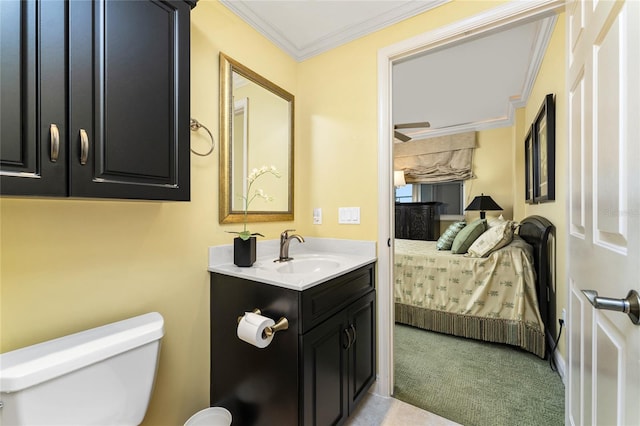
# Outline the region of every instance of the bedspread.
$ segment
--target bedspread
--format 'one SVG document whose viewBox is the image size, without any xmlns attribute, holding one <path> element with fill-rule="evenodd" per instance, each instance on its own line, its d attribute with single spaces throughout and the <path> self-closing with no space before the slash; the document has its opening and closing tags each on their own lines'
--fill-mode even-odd
<svg viewBox="0 0 640 426">
<path fill-rule="evenodd" d="M 516 237 L 513 242 L 485 258 L 475 258 L 436 249 L 434 241 L 397 240 L 394 263 L 395 283 L 396 321 L 432 330 L 473 338 L 517 345 L 544 358 L 544 328 L 538 308 L 531 246 Z"/>
</svg>

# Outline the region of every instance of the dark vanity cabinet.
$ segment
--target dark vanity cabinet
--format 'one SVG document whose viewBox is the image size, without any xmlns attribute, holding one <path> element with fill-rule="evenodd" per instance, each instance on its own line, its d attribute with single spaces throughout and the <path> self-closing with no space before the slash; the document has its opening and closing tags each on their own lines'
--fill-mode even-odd
<svg viewBox="0 0 640 426">
<path fill-rule="evenodd" d="M 354 409 L 373 381 L 375 372 L 375 323 L 375 292 L 370 292 L 301 337 L 303 386 L 301 395 L 302 401 L 303 425 L 332 425 L 341 424 Z"/>
<path fill-rule="evenodd" d="M 406 239 L 436 241 L 440 236 L 440 219 L 439 210 L 440 202 L 417 202 L 413 203 L 395 203 L 395 238 Z"/>
<path fill-rule="evenodd" d="M 0 182 L 2 195 L 60 196 L 173 200 L 188 200 L 190 196 L 189 107 L 190 8 L 196 3 L 179 0 L 97 1 L 25 0 L 1 2 L 2 84 L 0 151 Z"/>
<path fill-rule="evenodd" d="M 234 425 L 338 425 L 344 422 L 375 380 L 376 360 L 374 267 L 373 263 L 303 291 L 299 291 L 216 273 L 211 273 L 211 406 L 224 406 L 232 413 Z M 289 320 L 289 330 L 276 332 L 269 346 L 262 350 L 241 340 L 236 335 L 238 317 L 255 308 L 260 309 L 263 315 L 276 320 L 283 316 Z"/>
</svg>

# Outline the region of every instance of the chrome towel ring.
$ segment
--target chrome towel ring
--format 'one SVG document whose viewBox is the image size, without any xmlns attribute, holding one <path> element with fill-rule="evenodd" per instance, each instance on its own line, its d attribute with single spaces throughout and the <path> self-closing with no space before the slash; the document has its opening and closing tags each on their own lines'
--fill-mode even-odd
<svg viewBox="0 0 640 426">
<path fill-rule="evenodd" d="M 214 148 L 214 138 L 212 134 L 207 127 L 202 124 L 197 120 L 191 117 L 190 122 L 190 130 L 195 132 L 202 128 L 209 134 L 211 141 L 211 146 L 209 150 L 205 153 L 200 153 L 196 151 L 191 148 L 191 152 L 199 156 L 208 156 L 213 152 Z"/>
</svg>

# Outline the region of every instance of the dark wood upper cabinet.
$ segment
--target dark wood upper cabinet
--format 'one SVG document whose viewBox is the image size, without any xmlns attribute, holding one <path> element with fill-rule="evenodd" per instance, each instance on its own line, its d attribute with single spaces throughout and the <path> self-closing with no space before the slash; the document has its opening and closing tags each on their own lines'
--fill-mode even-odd
<svg viewBox="0 0 640 426">
<path fill-rule="evenodd" d="M 0 57 L 0 192 L 4 195 L 27 195 L 60 196 L 67 195 L 67 180 L 66 110 L 67 106 L 66 89 L 66 20 L 65 5 L 63 1 L 31 1 L 2 0 L 0 4 L 0 49 L 3 53 Z"/>
<path fill-rule="evenodd" d="M 164 2 L 147 0 L 143 1 L 114 1 L 73 1 L 69 2 L 69 56 L 70 88 L 70 136 L 71 160 L 70 187 L 72 195 L 84 196 L 189 200 L 189 5 L 182 1 Z"/>
<path fill-rule="evenodd" d="M 5 47 L 5 33 L 14 36 L 6 41 L 21 57 L 20 61 L 6 60 L 3 54 L 2 149 L 0 168 L 3 195 L 66 195 L 76 197 L 122 198 L 166 200 L 190 200 L 189 97 L 190 3 L 180 0 L 157 1 L 153 0 L 131 1 L 106 0 L 90 1 L 28 1 L 24 2 L 3 2 L 3 52 Z M 56 123 L 60 142 L 57 162 L 51 160 L 51 125 Z M 5 69 L 10 71 L 9 78 L 21 88 L 5 102 Z M 15 114 L 20 115 L 20 125 L 5 132 L 3 123 Z M 5 9 L 22 18 L 7 29 L 4 24 Z M 45 32 L 53 32 L 58 38 L 45 37 Z M 41 31 L 28 31 L 32 27 Z"/>
</svg>

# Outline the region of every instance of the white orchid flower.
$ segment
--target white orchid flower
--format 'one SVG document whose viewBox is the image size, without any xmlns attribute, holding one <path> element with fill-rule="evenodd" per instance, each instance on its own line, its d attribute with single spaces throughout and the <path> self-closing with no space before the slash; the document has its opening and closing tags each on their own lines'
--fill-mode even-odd
<svg viewBox="0 0 640 426">
<path fill-rule="evenodd" d="M 258 189 L 254 191 L 253 195 L 251 195 L 251 188 L 254 182 L 261 176 L 265 174 L 272 174 L 275 178 L 280 178 L 280 174 L 274 165 L 269 166 L 263 165 L 260 169 L 257 168 L 253 168 L 247 178 L 248 185 L 246 193 L 242 197 L 244 204 L 244 224 L 243 231 L 239 232 L 231 231 L 227 231 L 229 232 L 237 234 L 244 240 L 248 240 L 252 236 L 258 235 L 263 236 L 262 234 L 256 233 L 251 233 L 247 228 L 248 211 L 250 203 L 257 197 L 259 197 L 267 201 L 273 201 L 274 198 L 264 193 L 263 189 Z"/>
</svg>

